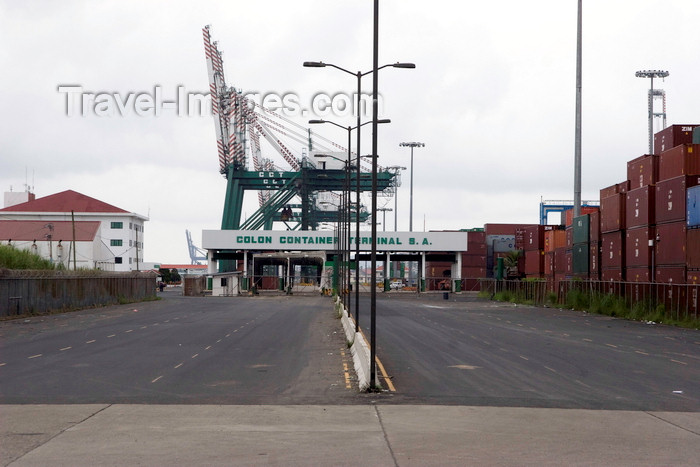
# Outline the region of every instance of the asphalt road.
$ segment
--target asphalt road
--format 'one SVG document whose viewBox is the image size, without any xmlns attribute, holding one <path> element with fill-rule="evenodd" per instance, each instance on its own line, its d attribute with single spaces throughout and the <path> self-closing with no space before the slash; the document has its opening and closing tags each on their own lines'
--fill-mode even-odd
<svg viewBox="0 0 700 467">
<path fill-rule="evenodd" d="M 351 403 L 358 395 L 356 390 L 348 389 L 343 365 L 352 363 L 339 322 L 334 316 L 330 299 L 322 297 L 283 297 L 196 298 L 179 296 L 179 290 L 163 293 L 164 300 L 108 307 L 0 323 L 0 404 L 17 403 L 55 403 L 260 404 Z"/>
<path fill-rule="evenodd" d="M 441 295 L 394 295 L 379 297 L 377 304 L 377 352 L 398 391 L 385 402 L 445 404 L 480 406 L 569 408 L 624 410 L 700 411 L 700 331 L 628 321 L 568 310 L 499 304 L 469 296 L 450 295 L 450 300 L 443 300 Z M 360 319 L 367 334 L 368 316 Z M 364 298 L 361 304 L 365 310 L 368 303 Z"/>
</svg>

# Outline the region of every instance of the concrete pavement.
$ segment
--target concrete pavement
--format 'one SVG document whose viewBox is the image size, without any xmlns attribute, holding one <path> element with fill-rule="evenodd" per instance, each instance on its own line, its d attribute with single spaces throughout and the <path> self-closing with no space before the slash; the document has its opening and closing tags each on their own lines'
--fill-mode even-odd
<svg viewBox="0 0 700 467">
<path fill-rule="evenodd" d="M 259 406 L 169 405 L 0 405 L 0 463 L 4 466 L 134 466 L 265 465 L 294 466 L 323 465 L 414 466 L 475 465 L 537 465 L 696 466 L 700 457 L 700 413 L 607 411 L 568 409 L 549 409 L 414 405 L 389 405 L 368 403 L 363 405 Z"/>
</svg>

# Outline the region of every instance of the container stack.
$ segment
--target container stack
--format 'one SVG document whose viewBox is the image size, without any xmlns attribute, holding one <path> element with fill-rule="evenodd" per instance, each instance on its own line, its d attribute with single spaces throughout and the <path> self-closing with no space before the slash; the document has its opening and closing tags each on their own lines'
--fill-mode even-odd
<svg viewBox="0 0 700 467">
<path fill-rule="evenodd" d="M 624 254 L 625 240 L 624 236 L 626 207 L 626 195 L 629 190 L 629 180 L 600 190 L 600 278 L 605 281 L 623 281 L 625 277 L 625 258 Z"/>
<path fill-rule="evenodd" d="M 700 144 L 693 144 L 693 127 L 698 125 L 673 125 L 656 134 L 654 139 L 655 151 L 659 154 L 658 181 L 655 192 L 656 199 L 655 203 L 656 229 L 654 238 L 655 274 L 654 281 L 661 283 L 684 283 L 693 277 L 693 270 L 700 268 L 700 263 L 695 258 L 700 247 L 697 238 L 698 225 L 694 225 L 694 215 L 693 206 L 696 186 L 700 186 Z"/>
<path fill-rule="evenodd" d="M 686 245 L 687 269 L 687 283 L 696 284 L 700 283 L 700 182 L 697 185 L 688 189 L 686 199 L 686 210 L 687 214 L 686 221 L 687 232 Z M 699 135 L 700 140 L 700 131 L 695 130 Z"/>
<path fill-rule="evenodd" d="M 529 278 L 541 278 L 544 273 L 544 226 L 540 225 L 534 225 L 518 231 L 517 235 L 522 235 L 523 239 L 523 249 L 525 262 L 524 269 L 525 276 Z"/>
<path fill-rule="evenodd" d="M 629 189 L 625 196 L 625 216 L 626 230 L 625 234 L 624 263 L 626 270 L 626 280 L 632 282 L 651 282 L 652 258 L 651 252 L 655 233 L 655 191 L 659 170 L 659 157 L 655 155 L 645 155 L 627 162 L 627 170 Z"/>
<path fill-rule="evenodd" d="M 572 273 L 574 277 L 585 278 L 589 278 L 590 270 L 590 214 L 585 214 L 580 216 L 573 218 L 572 233 Z"/>
<path fill-rule="evenodd" d="M 477 288 L 479 282 L 478 279 L 486 277 L 487 250 L 486 245 L 486 235 L 483 229 L 470 229 L 468 235 L 468 241 L 467 252 L 462 255 L 462 269 L 461 273 L 464 284 L 464 290 L 473 290 Z"/>
<path fill-rule="evenodd" d="M 600 227 L 600 211 L 596 211 L 589 214 L 589 278 L 592 280 L 600 280 L 601 276 L 600 259 L 601 254 L 600 251 L 600 242 L 601 238 Z"/>
<path fill-rule="evenodd" d="M 557 226 L 554 229 L 544 231 L 544 277 L 549 280 L 563 279 L 565 274 L 566 231 Z M 557 267 L 557 252 L 560 251 L 560 268 Z"/>
</svg>

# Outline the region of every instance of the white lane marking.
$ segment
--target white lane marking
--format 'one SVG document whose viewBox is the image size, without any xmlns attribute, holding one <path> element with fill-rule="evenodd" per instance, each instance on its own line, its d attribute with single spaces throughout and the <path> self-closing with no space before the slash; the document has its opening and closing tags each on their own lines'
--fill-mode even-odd
<svg viewBox="0 0 700 467">
<path fill-rule="evenodd" d="M 184 363 L 180 363 L 173 368 L 176 369 L 182 366 L 183 364 Z"/>
<path fill-rule="evenodd" d="M 37 358 L 42 356 L 44 354 L 38 354 L 28 357 L 28 359 L 32 359 Z"/>
<path fill-rule="evenodd" d="M 204 349 L 207 350 L 208 350 L 212 347 L 210 346 L 208 346 Z"/>
<path fill-rule="evenodd" d="M 195 354 L 191 357 L 192 359 L 196 358 L 199 354 L 197 354 L 199 353 Z"/>
<path fill-rule="evenodd" d="M 557 371 L 547 366 L 543 366 L 550 371 L 555 372 L 553 373 L 557 373 Z"/>
<path fill-rule="evenodd" d="M 161 379 L 163 377 L 162 375 L 155 378 L 155 379 L 150 382 L 153 383 L 154 383 Z"/>
<path fill-rule="evenodd" d="M 68 350 L 72 348 L 73 347 L 70 346 L 66 347 L 59 349 L 60 351 L 64 351 Z"/>
<path fill-rule="evenodd" d="M 528 361 L 530 360 L 526 357 L 521 355 L 519 357 L 524 360 Z"/>
<path fill-rule="evenodd" d="M 672 359 L 669 359 L 673 362 L 684 365 L 687 365 L 687 363 L 685 362 Z"/>
<path fill-rule="evenodd" d="M 84 343 L 88 344 L 96 342 L 96 340 L 89 340 L 91 341 L 87 341 Z"/>
<path fill-rule="evenodd" d="M 650 355 L 647 353 L 642 351 L 636 350 L 635 352 L 639 354 L 641 354 L 646 356 Z"/>
<path fill-rule="evenodd" d="M 133 329 L 132 329 L 125 331 L 125 333 L 129 333 L 133 332 Z"/>
<path fill-rule="evenodd" d="M 117 336 L 115 335 L 117 334 L 113 334 L 106 337 L 110 338 Z"/>
</svg>

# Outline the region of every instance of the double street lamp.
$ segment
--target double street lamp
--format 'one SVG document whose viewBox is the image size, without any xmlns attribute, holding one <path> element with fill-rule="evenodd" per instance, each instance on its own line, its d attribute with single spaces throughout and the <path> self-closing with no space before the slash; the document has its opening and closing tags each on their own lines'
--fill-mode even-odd
<svg viewBox="0 0 700 467">
<path fill-rule="evenodd" d="M 360 158 L 363 156 L 359 156 L 354 160 L 357 161 L 356 172 L 356 201 L 355 206 L 356 210 L 355 263 L 355 316 L 356 332 L 359 332 L 359 283 L 360 231 L 361 189 L 361 175 Z M 350 199 L 350 193 L 349 172 L 352 166 L 353 159 L 351 157 L 351 135 L 352 131 L 358 129 L 358 143 L 359 141 L 359 128 L 372 122 L 370 121 L 354 126 L 344 126 L 332 121 L 318 119 L 316 120 L 310 120 L 308 124 L 323 124 L 327 123 L 343 129 L 347 130 L 348 136 L 347 161 L 343 161 L 331 155 L 317 155 L 317 157 L 330 157 L 346 163 L 346 174 L 347 180 L 345 189 L 347 190 L 348 200 Z M 349 261 L 350 251 L 350 204 L 347 205 L 348 218 L 348 224 L 347 229 L 348 233 L 347 250 L 348 261 Z M 381 119 L 376 122 L 382 124 L 390 123 L 391 119 Z M 347 283 L 350 284 L 350 270 L 348 267 L 347 276 Z M 359 147 L 357 150 L 359 155 Z"/>
<path fill-rule="evenodd" d="M 365 72 L 352 72 L 339 66 L 322 62 L 304 62 L 304 67 L 323 67 L 330 66 L 344 72 L 357 77 L 358 90 L 357 97 L 357 127 L 361 126 L 360 119 L 361 77 L 373 73 L 372 116 L 372 125 L 373 129 L 372 142 L 372 213 L 371 266 L 372 270 L 371 275 L 370 320 L 370 388 L 374 388 L 376 384 L 376 365 L 375 361 L 376 347 L 376 256 L 377 244 L 376 240 L 377 190 L 377 151 L 378 97 L 378 70 L 388 67 L 414 69 L 416 64 L 399 62 L 382 66 L 378 65 L 379 0 L 374 0 L 373 11 L 373 65 L 372 70 Z M 360 151 L 360 132 L 358 129 L 357 142 L 357 150 Z M 360 304 L 356 303 L 356 310 Z"/>
</svg>

